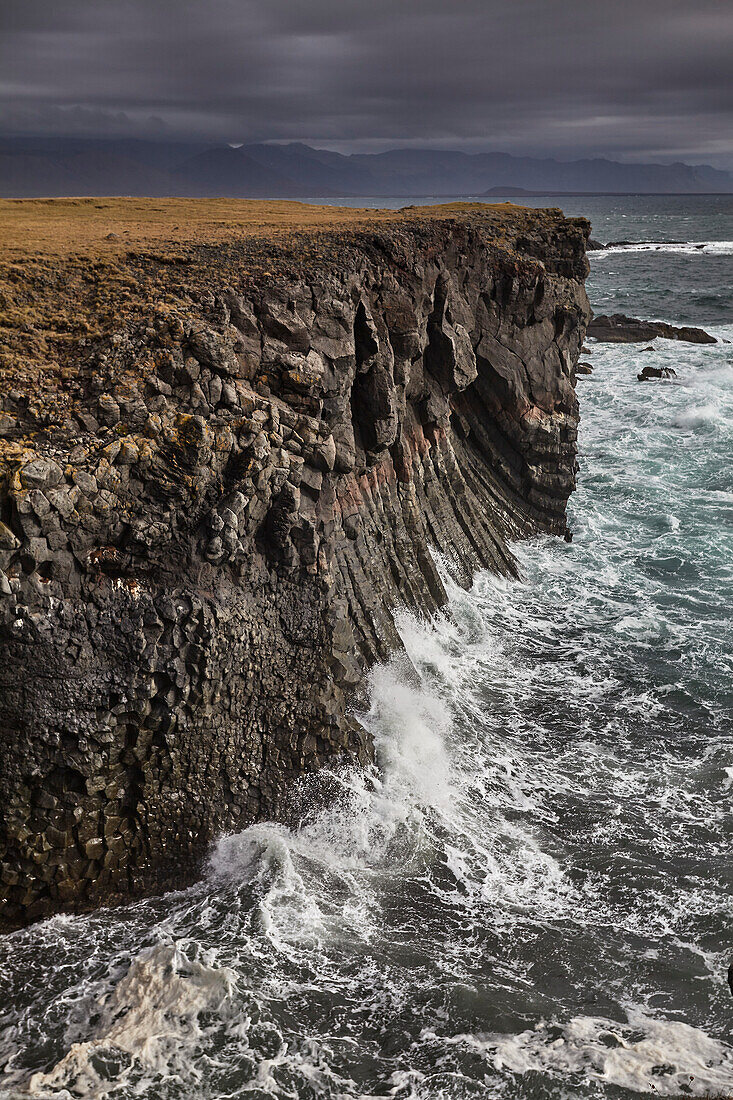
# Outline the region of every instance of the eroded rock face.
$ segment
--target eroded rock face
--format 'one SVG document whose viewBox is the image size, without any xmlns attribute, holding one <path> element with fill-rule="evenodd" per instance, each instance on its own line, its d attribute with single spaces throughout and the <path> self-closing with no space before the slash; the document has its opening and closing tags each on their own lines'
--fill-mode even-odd
<svg viewBox="0 0 733 1100">
<path fill-rule="evenodd" d="M 137 377 L 134 334 L 122 333 L 104 350 L 72 410 L 74 433 L 67 427 L 34 443 L 16 433 L 3 441 L 0 538 L 0 793 L 5 813 L 0 843 L 3 920 L 6 928 L 63 908 L 85 907 L 191 881 L 215 836 L 262 817 L 284 818 L 293 780 L 336 756 L 367 760 L 372 746 L 347 709 L 368 667 L 399 644 L 390 610 L 399 603 L 430 614 L 446 597 L 429 549 L 447 554 L 464 584 L 480 566 L 511 573 L 510 540 L 539 532 L 566 533 L 565 506 L 576 472 L 575 368 L 589 313 L 585 292 L 587 224 L 550 211 L 499 243 L 480 217 L 400 224 L 352 234 L 338 266 L 311 261 L 306 278 L 262 278 L 215 292 L 169 320 L 153 372 Z"/>
</svg>

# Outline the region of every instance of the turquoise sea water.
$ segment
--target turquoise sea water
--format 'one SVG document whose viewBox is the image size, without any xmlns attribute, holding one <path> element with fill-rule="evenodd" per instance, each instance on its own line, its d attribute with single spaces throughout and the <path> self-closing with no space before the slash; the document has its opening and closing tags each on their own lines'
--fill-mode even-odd
<svg viewBox="0 0 733 1100">
<path fill-rule="evenodd" d="M 653 349 L 589 344 L 594 374 L 578 381 L 583 413 L 580 485 L 570 507 L 573 543 L 542 538 L 519 547 L 522 581 L 479 575 L 469 593 L 450 582 L 450 562 L 442 563 L 451 598 L 445 613 L 428 623 L 397 615 L 407 654 L 373 672 L 368 723 L 379 746 L 379 769 L 341 773 L 341 799 L 296 832 L 263 823 L 219 842 L 206 881 L 186 892 L 87 917 L 54 919 L 0 940 L 0 1097 L 240 1097 L 560 1100 L 733 1092 L 733 1001 L 725 979 L 732 946 L 733 778 L 731 574 L 733 555 L 733 343 L 733 270 L 733 197 L 566 199 L 566 212 L 589 214 L 597 238 L 663 244 L 593 254 L 589 293 L 595 309 L 705 326 L 722 340 L 712 347 L 653 341 Z M 641 385 L 635 379 L 641 365 L 674 365 L 677 379 Z"/>
</svg>

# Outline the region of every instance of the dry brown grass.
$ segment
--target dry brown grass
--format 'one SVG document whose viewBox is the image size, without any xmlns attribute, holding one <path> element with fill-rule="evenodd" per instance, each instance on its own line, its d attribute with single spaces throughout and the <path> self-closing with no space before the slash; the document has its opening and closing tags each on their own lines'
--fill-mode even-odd
<svg viewBox="0 0 733 1100">
<path fill-rule="evenodd" d="M 9 259 L 37 255 L 49 256 L 92 255 L 111 260 L 132 248 L 210 244 L 310 230 L 346 229 L 368 224 L 392 222 L 418 217 L 435 218 L 485 213 L 499 220 L 502 214 L 516 214 L 518 208 L 510 204 L 459 203 L 393 210 L 324 206 L 288 201 L 216 199 L 69 198 L 61 199 L 0 199 L 0 253 Z"/>
</svg>

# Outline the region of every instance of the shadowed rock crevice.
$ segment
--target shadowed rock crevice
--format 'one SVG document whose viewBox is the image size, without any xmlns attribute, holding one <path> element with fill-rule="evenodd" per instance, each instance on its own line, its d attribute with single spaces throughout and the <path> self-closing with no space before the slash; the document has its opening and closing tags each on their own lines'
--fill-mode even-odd
<svg viewBox="0 0 733 1100">
<path fill-rule="evenodd" d="M 354 323 L 355 376 L 351 396 L 352 420 L 356 445 L 360 449 L 375 457 L 394 443 L 398 429 L 398 416 L 396 390 L 393 372 L 393 353 L 387 339 L 381 347 L 374 321 L 368 315 L 364 304 L 361 300 L 356 309 Z"/>
<path fill-rule="evenodd" d="M 262 818 L 289 819 L 294 781 L 330 761 L 370 759 L 370 740 L 349 713 L 369 667 L 400 645 L 391 610 L 400 605 L 430 616 L 446 599 L 432 553 L 438 550 L 463 585 L 482 567 L 513 574 L 511 539 L 566 531 L 565 503 L 574 486 L 578 413 L 573 376 L 589 312 L 585 291 L 587 222 L 566 220 L 558 211 L 488 210 L 457 217 L 408 217 L 367 228 L 305 234 L 281 247 L 270 241 L 205 248 L 183 291 L 170 284 L 167 305 L 103 338 L 75 345 L 72 389 L 52 393 L 40 427 L 26 393 L 13 398 L 11 432 L 0 438 L 0 792 L 6 812 L 0 840 L 2 920 L 7 928 L 64 908 L 82 908 L 192 881 L 216 836 Z M 182 279 L 169 264 L 160 278 Z"/>
</svg>

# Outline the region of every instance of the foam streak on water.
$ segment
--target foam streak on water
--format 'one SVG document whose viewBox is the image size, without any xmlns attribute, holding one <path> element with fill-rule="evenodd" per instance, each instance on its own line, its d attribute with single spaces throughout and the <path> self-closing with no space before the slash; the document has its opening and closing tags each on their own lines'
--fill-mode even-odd
<svg viewBox="0 0 733 1100">
<path fill-rule="evenodd" d="M 327 776 L 334 802 L 309 812 L 298 830 L 263 823 L 218 843 L 206 881 L 193 889 L 114 912 L 51 920 L 1 941 L 0 1097 L 245 1097 L 461 1100 L 468 1097 L 629 1099 L 641 1095 L 699 1095 L 733 1088 L 732 1002 L 725 980 L 731 937 L 732 826 L 731 627 L 733 369 L 730 345 L 688 346 L 659 340 L 652 350 L 593 344 L 594 374 L 580 381 L 584 412 L 581 487 L 571 507 L 572 544 L 544 538 L 520 548 L 522 582 L 480 575 L 467 593 L 441 564 L 451 600 L 431 623 L 397 617 L 407 654 L 372 672 L 370 711 L 361 717 L 376 739 L 379 766 Z M 643 364 L 675 366 L 677 380 L 640 385 L 635 374 Z"/>
<path fill-rule="evenodd" d="M 733 255 L 733 241 L 696 241 L 680 242 L 649 242 L 627 243 L 607 246 L 606 251 L 610 253 L 657 252 L 676 253 L 684 255 L 692 255 L 699 253 L 710 255 L 729 256 Z"/>
</svg>

